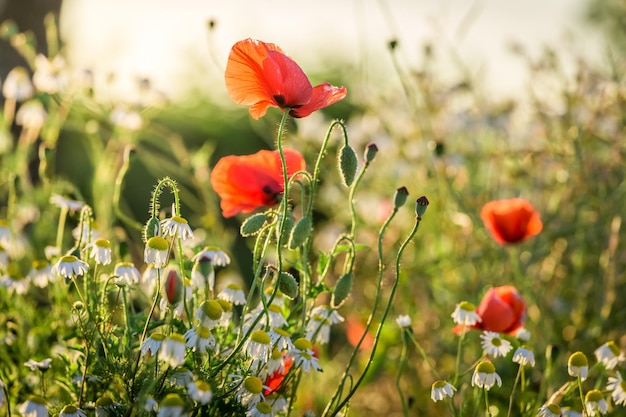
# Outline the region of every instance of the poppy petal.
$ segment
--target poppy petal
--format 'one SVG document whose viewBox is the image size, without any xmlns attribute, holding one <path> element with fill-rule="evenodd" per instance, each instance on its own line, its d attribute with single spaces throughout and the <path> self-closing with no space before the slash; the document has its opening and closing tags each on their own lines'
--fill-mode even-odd
<svg viewBox="0 0 626 417">
<path fill-rule="evenodd" d="M 524 240 L 529 237 L 536 235 L 542 230 L 543 225 L 538 214 L 533 207 L 528 201 L 518 198 L 492 201 L 487 203 L 481 211 L 481 217 L 486 227 L 496 242 L 502 244 L 515 243 Z"/>
<path fill-rule="evenodd" d="M 336 87 L 327 82 L 325 82 L 315 87 L 314 87 L 311 99 L 308 103 L 298 108 L 295 108 L 290 111 L 290 115 L 297 118 L 305 117 L 309 115 L 313 112 L 333 104 L 344 99 L 347 94 L 347 91 L 345 87 Z"/>
<path fill-rule="evenodd" d="M 312 87 L 307 77 L 297 63 L 283 53 L 279 47 L 273 44 L 250 39 L 237 42 L 232 48 L 227 63 L 225 74 L 225 82 L 230 97 L 238 104 L 252 105 L 250 112 L 251 116 L 256 119 L 264 115 L 268 107 L 273 106 L 284 108 L 301 106 L 311 101 Z"/>
</svg>

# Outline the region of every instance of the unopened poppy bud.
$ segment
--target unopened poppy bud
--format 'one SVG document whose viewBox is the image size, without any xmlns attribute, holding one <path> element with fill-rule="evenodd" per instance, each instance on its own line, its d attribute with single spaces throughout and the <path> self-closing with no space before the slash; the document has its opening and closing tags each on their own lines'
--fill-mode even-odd
<svg viewBox="0 0 626 417">
<path fill-rule="evenodd" d="M 281 272 L 279 276 L 279 281 L 278 286 L 280 290 L 284 295 L 290 299 L 294 299 L 298 295 L 299 287 L 297 282 L 294 277 L 290 274 L 286 272 Z"/>
<path fill-rule="evenodd" d="M 398 208 L 405 204 L 406 201 L 409 194 L 408 190 L 405 186 L 398 188 L 394 196 L 394 208 Z"/>
<path fill-rule="evenodd" d="M 332 307 L 336 308 L 340 307 L 350 294 L 352 289 L 353 277 L 352 273 L 349 272 L 341 276 L 338 280 L 333 291 L 331 303 Z"/>
<path fill-rule="evenodd" d="M 296 223 L 291 231 L 290 237 L 288 245 L 289 249 L 294 250 L 303 245 L 307 238 L 310 236 L 312 228 L 312 222 L 310 217 L 304 216 Z"/>
<path fill-rule="evenodd" d="M 372 162 L 378 152 L 378 148 L 376 144 L 374 143 L 369 143 L 366 147 L 364 155 L 364 159 L 367 163 Z"/>
<path fill-rule="evenodd" d="M 182 280 L 178 274 L 175 270 L 169 270 L 165 283 L 165 290 L 166 296 L 168 303 L 172 305 L 177 304 L 181 300 L 182 296 L 183 284 Z"/>
<path fill-rule="evenodd" d="M 355 152 L 350 146 L 346 144 L 341 149 L 339 153 L 339 169 L 342 182 L 345 186 L 351 186 L 355 178 L 357 170 L 358 164 L 357 157 Z"/>
<path fill-rule="evenodd" d="M 147 222 L 144 227 L 143 232 L 143 239 L 146 243 L 153 237 L 160 236 L 160 223 L 157 218 L 153 216 Z"/>
<path fill-rule="evenodd" d="M 421 218 L 425 212 L 429 204 L 429 200 L 424 196 L 422 196 L 417 199 L 416 204 L 416 209 L 415 207 L 416 214 L 418 218 Z"/>
<path fill-rule="evenodd" d="M 243 223 L 240 228 L 240 233 L 243 237 L 247 237 L 255 235 L 259 232 L 264 225 L 267 219 L 266 213 L 258 213 L 246 219 Z"/>
</svg>

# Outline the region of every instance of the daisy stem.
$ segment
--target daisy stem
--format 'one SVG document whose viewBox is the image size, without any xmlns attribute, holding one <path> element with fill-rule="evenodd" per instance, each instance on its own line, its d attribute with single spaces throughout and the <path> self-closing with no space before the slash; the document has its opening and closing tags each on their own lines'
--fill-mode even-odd
<svg viewBox="0 0 626 417">
<path fill-rule="evenodd" d="M 509 402 L 507 417 L 510 417 L 511 415 L 513 403 L 515 393 L 520 377 L 523 373 L 523 366 L 524 365 L 520 364 L 514 383 L 510 397 Z M 523 386 L 524 384 L 522 382 L 522 389 L 523 391 Z"/>
<path fill-rule="evenodd" d="M 57 226 L 56 247 L 57 247 L 59 251 L 61 251 L 63 242 L 63 237 L 65 226 L 66 220 L 68 213 L 68 208 L 66 207 L 61 207 L 61 210 L 59 218 L 59 222 Z"/>
<path fill-rule="evenodd" d="M 460 375 L 461 352 L 462 350 L 463 341 L 465 337 L 466 331 L 466 319 L 464 319 L 462 326 L 458 344 L 457 351 L 455 370 L 455 376 L 452 385 L 456 386 L 457 383 Z"/>
<path fill-rule="evenodd" d="M 130 324 L 129 311 L 126 290 L 126 286 L 121 287 L 122 297 L 125 321 L 124 339 L 126 346 L 127 351 L 130 351 L 130 339 L 129 334 Z"/>
<path fill-rule="evenodd" d="M 578 376 L 577 378 L 577 382 L 579 390 L 579 392 L 582 408 L 583 412 L 585 410 L 585 406 L 584 395 L 582 384 L 582 380 L 581 376 Z"/>
<path fill-rule="evenodd" d="M 401 403 L 404 417 L 408 417 L 408 406 L 405 400 L 400 383 L 400 379 L 408 360 L 408 353 L 407 332 L 409 331 L 403 328 L 401 331 L 402 347 L 401 355 L 395 380 L 396 389 L 400 398 Z"/>
<path fill-rule="evenodd" d="M 485 388 L 483 388 L 485 401 L 486 413 L 488 417 L 492 417 L 490 410 L 488 395 L 488 390 Z"/>
<path fill-rule="evenodd" d="M 413 334 L 411 330 L 408 334 L 408 335 L 416 348 L 424 360 L 431 370 L 431 371 L 435 376 L 437 379 L 442 380 L 441 376 L 439 374 L 436 369 L 433 365 L 425 351 L 421 345 L 416 339 L 414 334 Z"/>
</svg>

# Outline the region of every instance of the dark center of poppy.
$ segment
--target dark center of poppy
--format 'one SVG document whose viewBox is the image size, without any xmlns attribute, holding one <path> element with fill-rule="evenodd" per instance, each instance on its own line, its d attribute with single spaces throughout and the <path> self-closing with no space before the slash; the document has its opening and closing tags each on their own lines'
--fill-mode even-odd
<svg viewBox="0 0 626 417">
<path fill-rule="evenodd" d="M 273 188 L 269 185 L 266 185 L 262 187 L 262 192 L 266 195 L 265 202 L 267 205 L 278 202 L 279 200 L 280 191 L 278 191 Z"/>
<path fill-rule="evenodd" d="M 279 106 L 280 107 L 285 107 L 286 101 L 284 96 L 280 94 L 276 95 L 273 96 L 273 97 L 275 101 Z"/>
</svg>

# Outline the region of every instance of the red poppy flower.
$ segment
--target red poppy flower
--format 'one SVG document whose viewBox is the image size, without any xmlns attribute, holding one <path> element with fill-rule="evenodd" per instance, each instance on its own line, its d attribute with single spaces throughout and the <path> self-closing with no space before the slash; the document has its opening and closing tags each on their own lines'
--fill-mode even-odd
<svg viewBox="0 0 626 417">
<path fill-rule="evenodd" d="M 349 343 L 355 348 L 363 335 L 366 332 L 366 328 L 358 317 L 353 315 L 351 315 L 346 318 L 346 336 Z M 374 343 L 374 337 L 369 333 L 367 333 L 359 349 L 362 350 L 369 350 L 373 347 Z"/>
<path fill-rule="evenodd" d="M 523 326 L 526 310 L 526 305 L 524 300 L 515 287 L 511 286 L 501 286 L 489 289 L 481 301 L 477 309 L 477 314 L 481 317 L 482 321 L 478 326 L 483 330 L 511 334 Z"/>
<path fill-rule="evenodd" d="M 248 213 L 259 207 L 275 205 L 278 201 L 278 197 L 284 190 L 282 167 L 279 153 L 275 151 L 262 150 L 254 154 L 241 156 L 232 155 L 220 159 L 213 169 L 211 175 L 211 183 L 213 188 L 221 198 L 221 206 L 223 217 L 231 217 L 240 212 Z M 291 149 L 285 149 L 284 153 L 287 166 L 288 177 L 292 176 L 295 172 L 306 169 L 305 159 L 298 151 Z"/>
<path fill-rule="evenodd" d="M 481 211 L 481 217 L 486 227 L 496 241 L 501 244 L 515 243 L 524 240 L 541 232 L 543 225 L 539 215 L 528 201 L 519 198 L 492 201 L 484 205 Z"/>
<path fill-rule="evenodd" d="M 290 115 L 297 118 L 307 116 L 315 111 L 328 106 L 343 99 L 347 93 L 345 87 L 335 87 L 328 83 L 324 83 L 313 88 L 308 78 L 301 68 L 277 46 L 273 44 L 251 39 L 246 39 L 236 43 L 232 48 L 228 58 L 225 74 L 225 82 L 229 94 L 236 103 L 250 105 L 249 112 L 253 118 L 258 119 L 264 115 L 269 107 L 290 108 Z"/>
<path fill-rule="evenodd" d="M 285 377 L 288 373 L 293 363 L 293 361 L 291 357 L 284 355 L 284 368 L 281 373 L 281 369 L 275 371 L 270 375 L 267 378 L 264 384 L 265 388 L 263 392 L 266 396 L 282 388 L 282 384 Z"/>
</svg>

